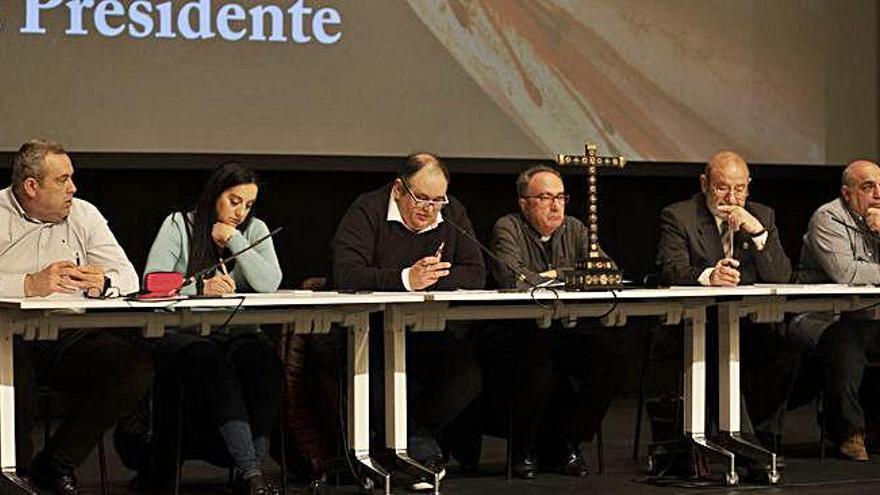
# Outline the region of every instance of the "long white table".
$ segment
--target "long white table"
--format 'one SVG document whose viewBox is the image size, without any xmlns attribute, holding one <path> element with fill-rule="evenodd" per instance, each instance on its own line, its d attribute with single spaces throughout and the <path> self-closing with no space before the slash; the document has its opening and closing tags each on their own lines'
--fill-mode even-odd
<svg viewBox="0 0 880 495">
<path fill-rule="evenodd" d="M 488 291 L 427 292 L 425 303 L 416 305 L 388 305 L 385 310 L 386 446 L 403 461 L 421 468 L 407 455 L 406 386 L 406 331 L 442 331 L 448 321 L 534 319 L 539 327 L 546 328 L 555 320 L 572 326 L 581 318 L 601 318 L 601 324 L 608 327 L 622 327 L 631 316 L 656 316 L 666 325 L 684 324 L 684 387 L 683 422 L 685 435 L 699 447 L 722 457 L 726 462 L 725 482 L 731 486 L 738 483 L 735 459 L 738 455 L 767 465 L 767 480 L 771 485 L 781 481 L 775 454 L 741 437 L 739 321 L 744 316 L 758 322 L 779 322 L 788 313 L 829 310 L 843 312 L 862 309 L 880 300 L 880 290 L 874 287 L 766 285 L 733 288 L 677 287 L 661 289 L 633 289 L 614 291 L 574 292 L 541 290 L 532 293 Z M 719 311 L 719 399 L 721 443 L 706 436 L 706 309 L 717 304 Z M 872 308 L 873 312 L 880 316 L 880 309 Z"/>
<path fill-rule="evenodd" d="M 403 304 L 420 303 L 425 299 L 423 294 L 394 293 L 345 294 L 326 292 L 292 291 L 269 294 L 250 294 L 233 297 L 207 299 L 203 298 L 156 302 L 132 302 L 120 300 L 91 300 L 79 297 L 51 296 L 46 298 L 0 299 L 0 465 L 3 474 L 0 484 L 1 493 L 34 493 L 16 475 L 14 383 L 13 366 L 13 336 L 20 335 L 26 340 L 55 340 L 64 329 L 140 329 L 143 336 L 150 338 L 161 337 L 167 327 L 190 328 L 204 335 L 209 334 L 212 327 L 221 325 L 238 309 L 229 324 L 281 324 L 286 332 L 302 334 L 327 333 L 334 324 L 348 329 L 348 429 L 350 446 L 356 459 L 374 476 L 384 481 L 386 493 L 391 491 L 389 473 L 371 459 L 369 453 L 369 314 L 382 310 L 385 304 Z"/>
<path fill-rule="evenodd" d="M 347 294 L 300 291 L 246 295 L 243 301 L 238 298 L 196 299 L 150 303 L 59 297 L 0 300 L 0 463 L 7 488 L 16 484 L 12 337 L 19 334 L 26 340 L 54 340 L 64 328 L 140 329 L 144 337 L 159 338 L 167 327 L 187 327 L 206 335 L 241 305 L 231 324 L 282 324 L 287 332 L 303 334 L 328 332 L 333 324 L 348 328 L 349 408 L 347 412 L 350 444 L 356 459 L 371 473 L 384 481 L 386 493 L 390 492 L 390 474 L 369 457 L 369 314 L 384 310 L 385 360 L 386 446 L 408 465 L 427 471 L 407 455 L 406 331 L 443 331 L 447 321 L 534 319 L 540 327 L 549 327 L 554 320 L 573 327 L 582 318 L 601 318 L 601 325 L 621 328 L 631 316 L 657 316 L 664 325 L 684 324 L 684 433 L 696 445 L 727 459 L 726 482 L 736 484 L 735 456 L 769 461 L 768 482 L 779 482 L 775 455 L 742 439 L 740 411 L 739 321 L 746 316 L 756 322 L 781 322 L 785 314 L 812 311 L 848 312 L 861 310 L 880 320 L 880 290 L 873 287 L 768 285 L 732 288 L 687 287 L 662 289 L 630 289 L 619 291 L 574 292 L 542 290 L 533 292 L 473 291 Z M 720 424 L 724 446 L 706 437 L 705 425 L 706 383 L 706 310 L 711 306 L 719 306 L 719 396 Z"/>
</svg>

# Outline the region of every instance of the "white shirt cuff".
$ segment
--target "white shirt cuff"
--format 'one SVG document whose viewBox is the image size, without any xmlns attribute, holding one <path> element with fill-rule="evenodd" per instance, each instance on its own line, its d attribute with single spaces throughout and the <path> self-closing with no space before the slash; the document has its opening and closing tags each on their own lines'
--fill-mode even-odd
<svg viewBox="0 0 880 495">
<path fill-rule="evenodd" d="M 769 234 L 765 229 L 765 232 L 759 236 L 752 238 L 752 241 L 758 251 L 763 251 L 766 243 L 769 236 Z"/>
<path fill-rule="evenodd" d="M 705 269 L 698 278 L 699 283 L 704 286 L 711 286 L 710 277 L 715 267 L 711 267 Z"/>
<path fill-rule="evenodd" d="M 411 268 L 406 268 L 402 270 L 401 275 L 402 282 L 404 286 L 407 291 L 412 292 L 414 291 L 410 285 L 409 279 L 409 275 Z"/>
<path fill-rule="evenodd" d="M 16 298 L 25 297 L 24 285 L 27 274 L 25 273 L 10 273 L 0 275 L 0 296 L 5 297 L 11 297 Z"/>
</svg>

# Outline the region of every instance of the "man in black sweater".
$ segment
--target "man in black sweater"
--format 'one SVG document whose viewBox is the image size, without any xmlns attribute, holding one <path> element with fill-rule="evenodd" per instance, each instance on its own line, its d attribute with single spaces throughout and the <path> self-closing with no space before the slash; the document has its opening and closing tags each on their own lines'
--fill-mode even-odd
<svg viewBox="0 0 880 495">
<path fill-rule="evenodd" d="M 462 204 L 447 195 L 449 172 L 438 158 L 426 152 L 409 156 L 393 183 L 357 198 L 340 222 L 331 245 L 333 258 L 331 279 L 335 289 L 395 291 L 474 289 L 484 288 L 485 268 L 478 246 L 461 234 L 456 226 L 473 234 L 471 223 Z M 454 332 L 409 335 L 407 341 L 408 394 L 409 399 L 408 450 L 412 457 L 441 475 L 445 474 L 443 455 L 436 438 L 479 394 L 481 380 L 471 339 L 457 337 Z"/>
</svg>

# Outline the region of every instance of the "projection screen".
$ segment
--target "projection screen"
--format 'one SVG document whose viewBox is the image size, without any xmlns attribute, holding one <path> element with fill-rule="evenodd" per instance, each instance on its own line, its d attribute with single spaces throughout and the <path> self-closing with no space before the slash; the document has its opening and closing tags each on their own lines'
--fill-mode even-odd
<svg viewBox="0 0 880 495">
<path fill-rule="evenodd" d="M 877 154 L 877 4 L 872 0 L 492 0 L 187 0 L 8 0 L 0 3 L 0 151 L 11 151 L 30 136 L 46 136 L 63 141 L 73 150 L 102 152 L 241 153 L 300 155 L 387 156 L 427 149 L 449 157 L 544 158 L 553 153 L 580 151 L 588 139 L 606 152 L 646 161 L 702 161 L 715 150 L 732 147 L 754 162 L 820 164 L 836 162 L 858 154 Z"/>
</svg>

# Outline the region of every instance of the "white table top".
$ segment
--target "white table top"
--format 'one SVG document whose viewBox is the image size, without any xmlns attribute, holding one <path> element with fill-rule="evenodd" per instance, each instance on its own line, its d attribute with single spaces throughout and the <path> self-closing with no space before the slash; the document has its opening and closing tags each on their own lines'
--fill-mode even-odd
<svg viewBox="0 0 880 495">
<path fill-rule="evenodd" d="M 533 291 L 518 292 L 485 290 L 437 291 L 425 293 L 427 301 L 460 302 L 519 301 L 540 300 L 590 301 L 621 300 L 660 299 L 728 297 L 733 296 L 767 296 L 774 295 L 774 288 L 753 286 L 732 288 L 687 286 L 656 289 L 627 289 L 611 291 L 573 291 L 540 289 Z"/>
<path fill-rule="evenodd" d="M 650 289 L 635 288 L 611 291 L 573 291 L 543 289 L 522 292 L 487 290 L 432 291 L 424 292 L 379 292 L 345 293 L 326 291 L 315 292 L 302 290 L 244 294 L 217 298 L 200 298 L 141 302 L 116 299 L 98 300 L 76 296 L 56 294 L 48 297 L 30 298 L 0 298 L 0 308 L 6 307 L 27 310 L 53 310 L 57 309 L 82 310 L 198 309 L 248 307 L 278 307 L 413 303 L 428 301 L 443 302 L 508 302 L 539 300 L 589 301 L 680 299 L 759 296 L 801 296 L 880 295 L 880 288 L 871 286 L 851 286 L 840 284 L 797 285 L 793 284 L 760 284 L 733 288 L 690 286 Z"/>
<path fill-rule="evenodd" d="M 860 285 L 858 286 L 852 286 L 844 284 L 812 284 L 808 285 L 786 284 L 779 284 L 781 285 L 769 286 L 773 288 L 775 295 L 786 296 L 822 296 L 845 295 L 876 295 L 880 296 L 880 287 Z"/>
<path fill-rule="evenodd" d="M 98 300 L 77 296 L 56 294 L 48 297 L 20 298 L 0 298 L 0 307 L 10 307 L 25 310 L 52 310 L 57 309 L 80 310 L 119 310 L 205 308 L 236 308 L 240 303 L 242 307 L 276 307 L 377 304 L 396 303 L 416 303 L 424 301 L 424 295 L 419 293 L 385 292 L 359 293 L 317 292 L 307 291 L 280 291 L 275 293 L 257 294 L 246 294 L 217 298 L 198 298 L 144 302 L 115 299 Z"/>
</svg>

